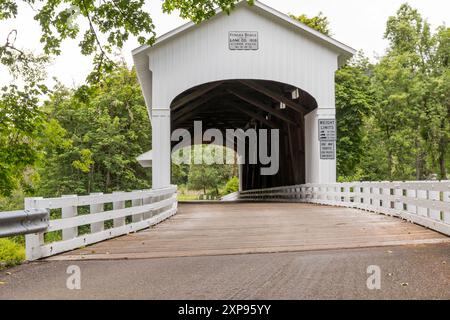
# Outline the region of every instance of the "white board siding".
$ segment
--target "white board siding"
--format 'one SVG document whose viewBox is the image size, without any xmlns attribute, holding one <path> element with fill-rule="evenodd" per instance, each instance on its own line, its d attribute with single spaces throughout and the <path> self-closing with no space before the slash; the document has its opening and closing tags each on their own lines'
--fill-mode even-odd
<svg viewBox="0 0 450 320">
<path fill-rule="evenodd" d="M 337 68 L 338 53 L 322 45 L 293 27 L 289 28 L 274 22 L 271 18 L 250 11 L 260 9 L 241 6 L 229 16 L 222 14 L 167 41 L 155 46 L 148 51 L 149 67 L 153 75 L 152 85 L 153 89 L 152 106 L 159 108 L 169 107 L 173 99 L 184 91 L 201 84 L 221 80 L 244 79 L 254 79 L 278 81 L 296 86 L 310 93 L 317 101 L 320 107 L 334 107 L 334 73 Z M 228 35 L 229 31 L 258 31 L 259 41 L 259 51 L 237 51 L 229 50 Z"/>
</svg>

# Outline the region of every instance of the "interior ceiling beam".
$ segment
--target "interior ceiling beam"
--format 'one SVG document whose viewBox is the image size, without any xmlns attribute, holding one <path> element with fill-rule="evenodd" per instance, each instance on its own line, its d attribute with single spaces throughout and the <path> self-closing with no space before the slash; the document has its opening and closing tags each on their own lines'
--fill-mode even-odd
<svg viewBox="0 0 450 320">
<path fill-rule="evenodd" d="M 173 123 L 183 123 L 190 120 L 194 121 L 196 120 L 194 120 L 197 115 L 202 112 L 201 108 L 198 108 L 192 111 L 192 112 L 181 117 L 177 117 L 173 119 Z"/>
<path fill-rule="evenodd" d="M 186 104 L 198 98 L 214 89 L 222 84 L 221 80 L 220 82 L 218 82 L 212 83 L 208 85 L 202 86 L 197 90 L 183 97 L 174 103 L 171 107 L 172 111 L 176 111 L 182 107 Z"/>
<path fill-rule="evenodd" d="M 197 100 L 194 101 L 188 105 L 187 105 L 181 109 L 177 112 L 174 112 L 174 121 L 176 121 L 180 119 L 180 118 L 184 118 L 185 115 L 190 115 L 199 113 L 195 111 L 197 110 L 206 103 L 219 96 L 223 94 L 223 92 L 217 91 L 215 92 L 211 92 Z"/>
<path fill-rule="evenodd" d="M 236 91 L 232 89 L 228 89 L 228 93 L 229 92 L 244 101 L 266 112 L 271 114 L 276 117 L 287 122 L 296 126 L 299 126 L 299 124 L 292 120 L 286 115 L 278 110 L 275 109 L 265 104 L 245 93 Z"/>
<path fill-rule="evenodd" d="M 239 80 L 239 82 L 275 100 L 276 101 L 281 102 L 295 111 L 301 113 L 303 116 L 309 112 L 303 105 L 299 104 L 288 98 L 256 82 L 251 80 Z"/>
<path fill-rule="evenodd" d="M 246 114 L 251 117 L 251 118 L 259 121 L 265 124 L 269 127 L 275 130 L 276 126 L 273 122 L 268 120 L 263 116 L 261 115 L 248 110 L 247 109 L 247 108 L 237 105 L 231 105 L 231 107 L 237 110 Z"/>
</svg>

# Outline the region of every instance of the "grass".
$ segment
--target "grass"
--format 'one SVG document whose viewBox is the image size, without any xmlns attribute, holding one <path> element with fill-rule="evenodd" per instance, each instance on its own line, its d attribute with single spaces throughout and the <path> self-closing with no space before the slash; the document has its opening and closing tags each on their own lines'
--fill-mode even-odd
<svg viewBox="0 0 450 320">
<path fill-rule="evenodd" d="M 199 196 L 198 195 L 190 194 L 182 194 L 178 195 L 178 201 L 195 201 L 199 200 Z"/>
<path fill-rule="evenodd" d="M 22 263 L 25 259 L 25 251 L 24 247 L 11 240 L 7 239 L 0 239 L 0 270 L 6 268 L 18 265 Z"/>
</svg>

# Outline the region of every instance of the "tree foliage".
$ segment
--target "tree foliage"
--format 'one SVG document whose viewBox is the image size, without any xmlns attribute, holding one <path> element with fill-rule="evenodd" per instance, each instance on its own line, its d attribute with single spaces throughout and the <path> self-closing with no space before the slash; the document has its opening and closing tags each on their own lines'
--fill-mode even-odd
<svg viewBox="0 0 450 320">
<path fill-rule="evenodd" d="M 44 195 L 77 194 L 86 194 L 94 192 L 128 191 L 150 187 L 150 180 L 149 170 L 143 169 L 136 160 L 137 156 L 151 149 L 151 126 L 135 72 L 122 67 L 115 70 L 99 85 L 84 86 L 76 90 L 70 90 L 61 86 L 55 90 L 50 99 L 43 107 L 49 119 L 46 125 L 46 141 L 43 141 L 45 156 L 39 171 L 41 178 L 39 193 Z"/>
<path fill-rule="evenodd" d="M 386 170 L 383 175 L 385 179 L 415 179 L 419 180 L 428 178 L 432 175 L 438 173 L 439 177 L 445 179 L 448 170 L 447 157 L 449 111 L 448 100 L 442 99 L 446 92 L 445 75 L 448 71 L 448 65 L 444 65 L 448 57 L 448 32 L 445 36 L 445 27 L 441 27 L 436 34 L 432 33 L 429 23 L 423 19 L 419 12 L 405 3 L 400 8 L 395 16 L 389 18 L 385 35 L 390 44 L 387 54 L 383 57 L 375 67 L 372 82 L 375 101 L 371 122 L 375 127 L 376 132 L 369 148 L 377 149 L 377 152 L 384 155 L 383 161 L 386 165 Z"/>
<path fill-rule="evenodd" d="M 344 177 L 353 178 L 357 167 L 361 162 L 361 158 L 365 150 L 363 146 L 364 132 L 364 122 L 370 111 L 374 101 L 370 82 L 371 66 L 362 53 L 359 53 L 351 62 L 336 72 L 336 116 L 338 125 L 337 158 L 337 169 L 340 175 Z"/>
<path fill-rule="evenodd" d="M 297 16 L 291 14 L 290 16 L 295 19 L 304 24 L 328 36 L 331 36 L 331 31 L 328 18 L 324 16 L 322 12 L 320 12 L 317 16 L 309 17 L 308 16 L 304 14 Z"/>
</svg>

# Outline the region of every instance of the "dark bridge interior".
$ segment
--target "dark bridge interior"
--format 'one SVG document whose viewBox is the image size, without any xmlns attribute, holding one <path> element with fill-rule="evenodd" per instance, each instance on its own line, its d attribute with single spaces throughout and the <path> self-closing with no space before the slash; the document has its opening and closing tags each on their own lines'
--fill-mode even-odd
<svg viewBox="0 0 450 320">
<path fill-rule="evenodd" d="M 193 136 L 194 126 L 194 121 L 203 121 L 203 130 L 219 129 L 225 137 L 226 129 L 280 129 L 280 166 L 278 174 L 271 176 L 264 176 L 260 174 L 261 167 L 268 167 L 261 164 L 252 165 L 248 164 L 243 165 L 242 180 L 243 190 L 266 188 L 299 184 L 305 183 L 305 115 L 317 108 L 317 101 L 305 91 L 287 84 L 272 81 L 258 80 L 228 80 L 204 84 L 187 90 L 174 99 L 171 106 L 172 131 L 179 129 L 188 129 Z M 247 158 L 245 163 L 249 163 L 247 150 Z M 238 147 L 235 143 L 235 152 Z"/>
</svg>

